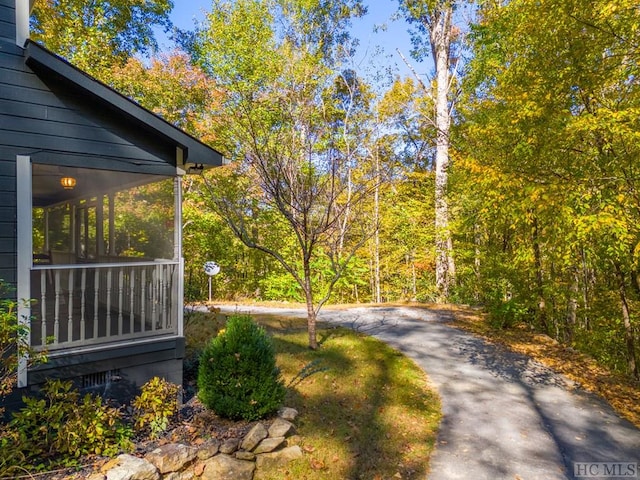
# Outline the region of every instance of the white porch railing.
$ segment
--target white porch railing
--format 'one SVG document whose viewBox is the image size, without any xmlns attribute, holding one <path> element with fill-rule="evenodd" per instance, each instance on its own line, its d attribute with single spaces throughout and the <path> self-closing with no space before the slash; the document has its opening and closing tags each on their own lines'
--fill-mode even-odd
<svg viewBox="0 0 640 480">
<path fill-rule="evenodd" d="M 31 296 L 36 301 L 31 308 L 31 345 L 36 350 L 46 347 L 49 351 L 159 335 L 179 334 L 179 262 L 158 261 L 125 263 L 33 266 L 31 273 Z"/>
</svg>

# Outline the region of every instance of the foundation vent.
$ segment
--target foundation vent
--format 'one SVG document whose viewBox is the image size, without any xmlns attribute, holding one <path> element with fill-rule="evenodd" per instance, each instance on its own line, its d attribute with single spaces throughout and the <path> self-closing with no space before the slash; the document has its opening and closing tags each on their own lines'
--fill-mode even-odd
<svg viewBox="0 0 640 480">
<path fill-rule="evenodd" d="M 113 381 L 117 381 L 121 378 L 120 375 L 120 370 L 116 369 L 84 375 L 81 378 L 81 384 L 82 388 L 87 388 L 102 387 Z"/>
</svg>

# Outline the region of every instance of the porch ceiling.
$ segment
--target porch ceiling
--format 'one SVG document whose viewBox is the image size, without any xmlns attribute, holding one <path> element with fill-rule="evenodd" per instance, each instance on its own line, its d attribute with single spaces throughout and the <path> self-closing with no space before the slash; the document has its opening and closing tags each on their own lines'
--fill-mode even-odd
<svg viewBox="0 0 640 480">
<path fill-rule="evenodd" d="M 45 207 L 76 199 L 89 198 L 100 194 L 121 191 L 134 186 L 153 182 L 158 180 L 159 176 L 154 175 L 91 169 L 41 164 L 34 164 L 32 166 L 32 194 L 34 207 Z M 72 177 L 76 179 L 76 185 L 73 189 L 65 190 L 60 183 L 62 177 Z"/>
</svg>

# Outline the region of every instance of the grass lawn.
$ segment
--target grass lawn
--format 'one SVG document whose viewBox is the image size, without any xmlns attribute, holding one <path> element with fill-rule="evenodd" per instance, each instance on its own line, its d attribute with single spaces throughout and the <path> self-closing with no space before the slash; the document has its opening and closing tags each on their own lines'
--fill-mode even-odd
<svg viewBox="0 0 640 480">
<path fill-rule="evenodd" d="M 429 456 L 434 446 L 438 425 L 441 417 L 439 398 L 429 385 L 425 375 L 411 360 L 377 340 L 347 329 L 320 324 L 318 330 L 321 346 L 316 352 L 307 348 L 306 320 L 265 316 L 253 317 L 272 335 L 277 353 L 277 361 L 288 389 L 286 405 L 297 409 L 301 413 L 296 422 L 304 458 L 276 471 L 263 471 L 256 474 L 256 480 L 315 479 L 411 479 L 424 478 L 428 469 Z M 212 314 L 193 314 L 187 323 L 186 331 L 188 350 L 198 350 L 224 323 Z"/>
</svg>

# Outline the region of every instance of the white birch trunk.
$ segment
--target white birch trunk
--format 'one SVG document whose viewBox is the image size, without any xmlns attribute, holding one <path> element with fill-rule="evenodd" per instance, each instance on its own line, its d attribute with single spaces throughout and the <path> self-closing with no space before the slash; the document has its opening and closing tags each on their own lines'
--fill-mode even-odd
<svg viewBox="0 0 640 480">
<path fill-rule="evenodd" d="M 436 285 L 440 301 L 446 301 L 449 295 L 449 290 L 455 279 L 455 264 L 453 259 L 452 242 L 449 224 L 449 208 L 447 194 L 448 177 L 451 116 L 451 110 L 449 104 L 449 91 L 451 83 L 450 60 L 452 7 L 446 7 L 433 13 L 430 31 L 430 38 L 436 74 L 435 121 L 437 131 L 436 144 L 435 175 L 435 208 L 436 248 Z"/>
</svg>

